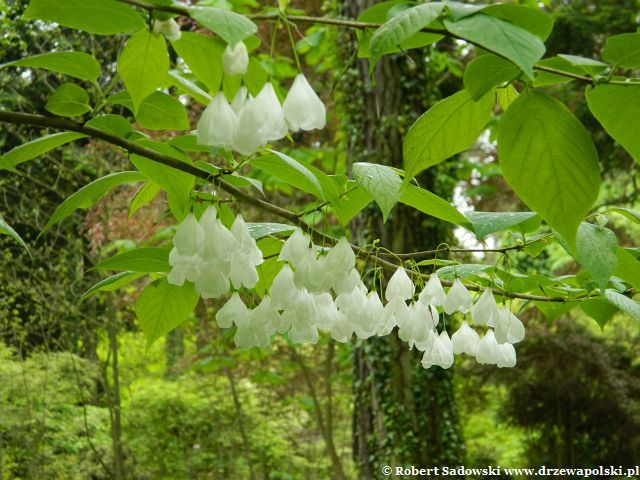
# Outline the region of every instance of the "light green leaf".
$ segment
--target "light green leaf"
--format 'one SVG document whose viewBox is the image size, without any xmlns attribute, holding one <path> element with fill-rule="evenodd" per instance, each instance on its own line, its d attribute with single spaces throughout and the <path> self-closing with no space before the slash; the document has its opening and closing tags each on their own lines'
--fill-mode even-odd
<svg viewBox="0 0 640 480">
<path fill-rule="evenodd" d="M 185 130 L 189 129 L 189 121 L 187 112 L 184 106 L 178 99 L 171 95 L 156 90 L 142 101 L 135 116 L 135 118 L 140 127 L 150 130 Z M 118 104 L 127 107 L 133 114 L 134 110 L 129 93 L 124 91 L 110 97 L 109 102 Z"/>
<path fill-rule="evenodd" d="M 503 112 L 505 112 L 513 102 L 517 99 L 519 94 L 512 84 L 510 84 L 503 88 L 497 88 L 496 91 L 498 98 L 498 102 Z"/>
<path fill-rule="evenodd" d="M 234 45 L 238 42 L 243 40 L 256 32 L 257 28 L 255 24 L 245 16 L 234 12 L 214 7 L 189 7 L 190 16 L 207 29 L 217 34 L 229 45 Z"/>
<path fill-rule="evenodd" d="M 487 93 L 491 91 L 494 87 L 506 82 L 509 82 L 519 75 L 520 69 L 511 62 L 495 55 L 489 54 L 477 56 L 466 68 L 463 77 L 465 87 L 474 101 L 478 101 Z"/>
<path fill-rule="evenodd" d="M 194 309 L 199 299 L 192 283 L 187 282 L 181 287 L 169 284 L 164 277 L 148 285 L 139 296 L 135 306 L 136 315 L 147 340 L 147 347 L 160 338 L 183 323 Z"/>
<path fill-rule="evenodd" d="M 31 0 L 23 16 L 27 20 L 37 19 L 57 23 L 64 26 L 86 31 L 92 33 L 104 35 L 111 35 L 126 32 L 132 32 L 144 27 L 144 22 L 141 16 L 130 6 L 115 0 Z"/>
<path fill-rule="evenodd" d="M 362 187 L 358 186 L 355 181 L 349 180 L 346 186 L 346 189 L 352 189 L 348 193 L 344 193 L 338 200 L 332 203 L 332 207 L 342 226 L 346 226 L 349 222 L 355 216 L 371 203 L 373 199 L 370 194 L 365 191 Z"/>
<path fill-rule="evenodd" d="M 606 70 L 609 66 L 609 65 L 600 61 L 588 58 L 573 55 L 563 54 L 558 54 L 558 56 L 566 61 L 573 66 L 578 67 L 585 73 L 594 76 Z"/>
<path fill-rule="evenodd" d="M 113 114 L 106 114 L 92 119 L 85 124 L 86 127 L 92 127 L 104 132 L 124 138 L 127 138 L 134 130 L 128 120 L 121 116 Z"/>
<path fill-rule="evenodd" d="M 640 116 L 640 87 L 611 85 L 602 85 L 587 89 L 586 96 L 589 108 L 609 135 L 627 150 L 636 162 L 640 164 L 640 137 L 636 127 L 637 121 Z"/>
<path fill-rule="evenodd" d="M 600 172 L 597 153 L 589 133 L 565 106 L 557 100 L 538 91 L 524 91 L 504 114 L 498 135 L 498 155 L 504 178 L 518 196 L 553 228 L 559 232 L 570 247 L 574 248 L 578 226 L 597 198 L 600 184 Z"/>
<path fill-rule="evenodd" d="M 88 184 L 70 196 L 56 209 L 43 228 L 39 235 L 43 235 L 50 227 L 68 217 L 79 209 L 86 209 L 91 207 L 111 189 L 116 186 L 128 183 L 134 183 L 144 181 L 145 177 L 141 173 L 133 171 L 125 171 L 107 175 L 96 180 Z"/>
<path fill-rule="evenodd" d="M 169 69 L 169 58 L 166 43 L 162 35 L 152 33 L 143 28 L 133 36 L 129 38 L 118 58 L 118 71 L 131 97 L 135 113 L 144 99 L 166 83 Z"/>
<path fill-rule="evenodd" d="M 458 265 L 454 265 L 442 267 L 437 270 L 437 276 L 442 279 L 451 281 L 457 278 L 462 279 L 494 268 L 494 265 L 472 264 L 462 264 Z"/>
<path fill-rule="evenodd" d="M 275 151 L 271 151 L 274 155 L 263 156 L 252 160 L 251 165 L 265 171 L 276 178 L 304 191 L 312 194 L 319 198 L 324 198 L 322 188 L 318 179 L 306 166 L 285 154 Z"/>
<path fill-rule="evenodd" d="M 87 137 L 86 135 L 73 132 L 62 132 L 45 136 L 19 146 L 6 153 L 0 157 L 0 170 L 7 169 L 5 170 L 15 171 L 15 166 L 33 159 L 58 147 L 78 139 Z"/>
<path fill-rule="evenodd" d="M 297 228 L 294 226 L 277 223 L 247 223 L 247 227 L 252 238 L 257 240 L 267 236 L 273 235 L 279 233 L 289 233 L 293 232 Z"/>
<path fill-rule="evenodd" d="M 404 140 L 403 147 L 404 162 L 406 174 L 405 183 L 423 170 L 431 166 L 435 165 L 472 146 L 488 122 L 494 102 L 494 96 L 490 93 L 475 103 L 465 89 L 439 102 L 420 117 L 410 128 Z"/>
<path fill-rule="evenodd" d="M 524 5 L 519 5 L 511 3 L 503 3 L 488 6 L 482 9 L 482 13 L 496 17 L 509 22 L 539 37 L 543 40 L 547 39 L 553 28 L 554 20 L 552 16 L 538 7 L 532 7 Z"/>
<path fill-rule="evenodd" d="M 150 181 L 144 184 L 136 193 L 130 202 L 129 209 L 129 218 L 131 218 L 139 209 L 153 201 L 161 190 L 161 187 L 154 182 Z"/>
<path fill-rule="evenodd" d="M 15 230 L 0 216 L 0 235 L 6 235 L 12 238 L 21 246 L 27 251 L 31 258 L 31 252 L 27 244 Z"/>
<path fill-rule="evenodd" d="M 400 192 L 402 188 L 402 181 L 393 168 L 383 165 L 362 162 L 353 164 L 353 176 L 357 183 L 363 187 L 373 198 L 380 208 L 382 212 L 384 221 L 386 221 L 391 210 L 400 199 Z"/>
<path fill-rule="evenodd" d="M 605 296 L 606 300 L 610 302 L 614 306 L 623 312 L 628 314 L 632 318 L 640 322 L 640 303 L 639 303 L 624 295 L 616 291 L 608 288 L 605 292 Z"/>
<path fill-rule="evenodd" d="M 550 324 L 555 320 L 571 310 L 579 304 L 576 302 L 552 302 L 534 301 L 535 306 L 541 311 L 547 320 L 548 324 Z"/>
<path fill-rule="evenodd" d="M 211 102 L 212 98 L 208 93 L 203 90 L 190 80 L 185 77 L 176 70 L 174 69 L 169 71 L 169 75 L 168 78 L 170 83 L 182 92 L 187 94 L 202 104 L 207 105 Z"/>
<path fill-rule="evenodd" d="M 537 216 L 535 212 L 492 212 L 470 211 L 465 214 L 471 223 L 476 234 L 477 238 L 481 239 L 492 233 L 504 231 L 529 220 Z"/>
<path fill-rule="evenodd" d="M 184 61 L 195 76 L 199 80 L 208 88 L 210 93 L 216 93 L 219 91 L 223 76 L 222 55 L 226 45 L 218 39 L 191 32 L 183 32 L 180 39 L 171 43 L 178 54 Z"/>
<path fill-rule="evenodd" d="M 640 33 L 625 33 L 608 37 L 605 46 L 604 50 L 602 55 L 603 59 L 621 68 L 636 68 L 640 67 Z"/>
<path fill-rule="evenodd" d="M 454 22 L 445 20 L 444 23 L 448 31 L 457 36 L 480 46 L 494 53 L 509 59 L 519 67 L 528 77 L 533 78 L 533 67 L 537 61 L 541 59 L 546 50 L 544 44 L 540 38 L 525 30 L 498 18 L 479 13 Z"/>
<path fill-rule="evenodd" d="M 617 247 L 617 240 L 615 235 L 611 230 L 586 222 L 582 222 L 579 227 L 576 242 L 576 259 L 591 275 L 598 286 L 603 289 L 607 286 L 609 279 L 616 269 L 617 261 L 616 251 Z"/>
<path fill-rule="evenodd" d="M 615 207 L 606 211 L 611 211 L 622 215 L 635 223 L 640 224 L 640 212 L 629 209 L 622 207 Z"/>
<path fill-rule="evenodd" d="M 82 115 L 92 110 L 89 104 L 89 94 L 81 87 L 72 83 L 66 83 L 57 88 L 48 99 L 45 106 L 46 110 L 56 115 L 73 117 Z"/>
<path fill-rule="evenodd" d="M 53 52 L 29 57 L 0 65 L 0 68 L 12 66 L 19 67 L 41 68 L 83 80 L 92 82 L 96 82 L 101 72 L 100 65 L 94 57 L 86 53 L 71 51 L 65 52 Z"/>
<path fill-rule="evenodd" d="M 145 247 L 131 250 L 115 255 L 104 260 L 92 269 L 105 270 L 122 270 L 141 273 L 168 272 L 172 269 L 169 263 L 169 258 L 170 248 L 159 248 Z"/>
<path fill-rule="evenodd" d="M 412 207 L 426 214 L 466 228 L 471 228 L 469 221 L 454 207 L 448 202 L 429 191 L 410 184 L 405 185 L 401 195 L 400 202 Z"/>
<path fill-rule="evenodd" d="M 615 276 L 627 282 L 636 289 L 640 290 L 640 261 L 636 258 L 630 252 L 623 248 L 618 247 L 616 251 L 617 261 L 616 267 L 614 273 Z"/>
<path fill-rule="evenodd" d="M 595 320 L 603 330 L 610 319 L 618 312 L 618 308 L 607 301 L 599 298 L 585 300 L 580 302 L 580 307 L 587 315 Z"/>
<path fill-rule="evenodd" d="M 242 188 L 245 187 L 252 187 L 259 191 L 264 196 L 264 192 L 262 182 L 256 179 L 239 175 L 235 172 L 230 175 L 222 175 L 222 180 L 236 187 Z"/>
<path fill-rule="evenodd" d="M 98 282 L 92 286 L 84 293 L 80 299 L 80 303 L 101 291 L 111 292 L 123 287 L 144 275 L 144 273 L 124 271 L 104 279 Z"/>
<path fill-rule="evenodd" d="M 569 61 L 558 56 L 553 56 L 555 57 L 546 58 L 540 61 L 535 65 L 548 68 L 577 75 L 581 75 L 585 72 L 580 67 L 572 65 Z M 534 86 L 543 86 L 571 82 L 575 80 L 574 78 L 567 76 L 549 72 L 543 70 L 537 69 L 535 75 Z"/>
</svg>

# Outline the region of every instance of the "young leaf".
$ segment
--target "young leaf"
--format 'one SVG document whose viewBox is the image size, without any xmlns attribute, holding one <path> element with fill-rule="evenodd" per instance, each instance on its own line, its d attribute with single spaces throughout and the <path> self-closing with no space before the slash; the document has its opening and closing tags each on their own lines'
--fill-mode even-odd
<svg viewBox="0 0 640 480">
<path fill-rule="evenodd" d="M 144 273 L 125 271 L 109 277 L 98 282 L 92 286 L 84 293 L 80 299 L 80 303 L 101 291 L 105 291 L 109 292 L 114 291 L 127 285 L 144 275 Z"/>
<path fill-rule="evenodd" d="M 168 272 L 172 269 L 169 263 L 169 258 L 170 248 L 138 248 L 115 255 L 104 260 L 92 268 L 100 270 L 123 270 L 141 273 Z"/>
<path fill-rule="evenodd" d="M 214 38 L 191 32 L 183 32 L 180 39 L 171 43 L 173 47 L 189 68 L 196 78 L 206 85 L 210 93 L 216 94 L 220 88 L 223 76 L 222 55 L 225 48 L 225 44 L 219 40 Z"/>
<path fill-rule="evenodd" d="M 546 50 L 543 42 L 539 37 L 519 27 L 498 18 L 479 13 L 454 22 L 445 20 L 444 23 L 448 31 L 457 36 L 482 47 L 494 53 L 509 59 L 521 69 L 528 77 L 533 79 L 533 67 L 537 61 L 541 59 Z"/>
<path fill-rule="evenodd" d="M 503 231 L 536 217 L 536 212 L 492 212 L 470 211 L 465 214 L 471 223 L 478 239 L 483 238 L 490 234 Z"/>
<path fill-rule="evenodd" d="M 406 173 L 405 183 L 426 168 L 435 165 L 472 146 L 485 127 L 491 113 L 495 97 L 491 94 L 483 96 L 478 102 L 474 102 L 466 90 L 463 90 L 439 102 L 422 115 L 410 128 L 404 140 L 403 145 L 404 164 Z"/>
<path fill-rule="evenodd" d="M 83 80 L 92 82 L 96 82 L 101 72 L 100 65 L 94 57 L 86 53 L 70 51 L 64 52 L 53 52 L 29 57 L 0 65 L 0 68 L 12 66 L 19 67 L 41 68 Z"/>
<path fill-rule="evenodd" d="M 142 101 L 135 115 L 136 120 L 140 127 L 150 130 L 185 130 L 189 129 L 189 121 L 187 112 L 184 106 L 178 99 L 171 95 L 159 91 L 155 91 Z M 133 114 L 134 110 L 130 95 L 124 91 L 110 97 L 109 102 L 118 104 L 127 107 Z"/>
<path fill-rule="evenodd" d="M 64 26 L 86 31 L 92 33 L 104 35 L 111 35 L 126 32 L 133 32 L 143 27 L 144 22 L 141 16 L 130 6 L 115 0 L 31 0 L 24 14 L 22 19 L 37 19 L 57 23 Z"/>
<path fill-rule="evenodd" d="M 58 147 L 78 139 L 87 137 L 86 135 L 73 132 L 63 132 L 45 136 L 19 146 L 6 153 L 0 157 L 0 170 L 6 169 L 15 172 L 15 166 L 33 159 Z"/>
<path fill-rule="evenodd" d="M 639 303 L 624 295 L 612 289 L 607 289 L 605 292 L 605 296 L 606 300 L 610 302 L 614 306 L 620 310 L 628 314 L 632 318 L 640 322 L 640 303 Z"/>
<path fill-rule="evenodd" d="M 370 194 L 361 187 L 357 185 L 355 181 L 350 180 L 346 185 L 347 193 L 343 193 L 338 200 L 332 203 L 332 207 L 342 226 L 346 226 L 349 222 L 355 216 L 371 203 L 373 199 Z"/>
<path fill-rule="evenodd" d="M 56 209 L 43 228 L 39 235 L 43 235 L 50 227 L 68 217 L 79 209 L 86 209 L 91 207 L 112 188 L 122 184 L 139 182 L 145 180 L 144 175 L 139 172 L 131 171 L 125 171 L 107 175 L 92 182 L 82 188 L 70 196 Z"/>
<path fill-rule="evenodd" d="M 640 86 L 601 85 L 594 88 L 588 88 L 586 94 L 587 102 L 590 110 L 610 136 L 623 146 L 638 164 L 640 161 L 640 138 L 636 126 L 637 119 L 640 115 Z"/>
<path fill-rule="evenodd" d="M 603 51 L 602 58 L 618 67 L 625 68 L 636 68 L 640 67 L 640 33 L 625 33 L 608 37 Z"/>
<path fill-rule="evenodd" d="M 144 28 L 129 38 L 118 58 L 118 71 L 131 97 L 135 113 L 142 101 L 166 83 L 169 67 L 169 58 L 166 43 L 163 36 L 149 32 Z"/>
<path fill-rule="evenodd" d="M 585 300 L 580 302 L 580 306 L 583 311 L 597 322 L 603 330 L 606 324 L 606 323 L 620 310 L 607 301 L 599 298 Z"/>
<path fill-rule="evenodd" d="M 136 315 L 147 340 L 148 347 L 158 339 L 177 327 L 186 320 L 197 304 L 199 297 L 194 288 L 193 284 L 188 282 L 180 287 L 170 284 L 163 277 L 148 285 L 139 296 L 135 306 Z"/>
<path fill-rule="evenodd" d="M 361 185 L 373 198 L 380 208 L 383 215 L 383 221 L 386 221 L 391 210 L 400 199 L 400 193 L 402 186 L 402 181 L 396 172 L 391 168 L 387 166 L 362 162 L 353 164 L 353 176 L 357 183 Z"/>
<path fill-rule="evenodd" d="M 495 55 L 489 54 L 479 56 L 469 63 L 465 70 L 463 79 L 465 87 L 474 101 L 477 101 L 496 86 L 512 80 L 519 75 L 520 69 L 511 62 Z"/>
<path fill-rule="evenodd" d="M 635 211 L 627 208 L 621 207 L 615 207 L 608 210 L 622 215 L 635 223 L 640 224 L 640 212 Z"/>
<path fill-rule="evenodd" d="M 600 184 L 600 172 L 597 153 L 589 133 L 584 127 L 562 103 L 540 92 L 525 90 L 504 114 L 498 135 L 498 155 L 504 178 L 518 196 L 553 228 L 559 232 L 573 250 L 578 226 L 597 198 Z"/>
<path fill-rule="evenodd" d="M 617 262 L 614 274 L 616 276 L 632 285 L 636 289 L 640 289 L 640 261 L 637 259 L 630 253 L 626 249 L 618 247 L 616 251 Z"/>
<path fill-rule="evenodd" d="M 469 221 L 454 207 L 448 202 L 429 191 L 410 184 L 406 184 L 403 189 L 400 200 L 400 202 L 416 209 L 426 214 L 466 228 L 471 228 Z"/>
<path fill-rule="evenodd" d="M 203 26 L 221 37 L 228 45 L 234 45 L 238 42 L 253 34 L 257 31 L 257 26 L 245 16 L 231 11 L 213 7 L 189 7 L 190 16 Z"/>
<path fill-rule="evenodd" d="M 317 177 L 304 165 L 292 158 L 280 152 L 272 151 L 273 155 L 266 156 L 257 158 L 251 161 L 252 165 L 272 175 L 282 181 L 286 182 L 299 189 L 312 194 L 319 198 L 324 198 L 324 196 L 321 185 Z"/>
<path fill-rule="evenodd" d="M 31 251 L 26 243 L 16 231 L 0 216 L 0 235 L 7 235 L 11 237 L 27 251 L 31 258 Z"/>
<path fill-rule="evenodd" d="M 89 94 L 81 87 L 72 83 L 66 83 L 57 88 L 48 99 L 45 105 L 46 110 L 56 115 L 72 117 L 83 115 L 91 110 L 89 103 Z"/>
<path fill-rule="evenodd" d="M 130 202 L 129 209 L 129 218 L 131 218 L 139 209 L 153 201 L 161 190 L 160 186 L 154 182 L 150 181 L 144 184 L 136 193 Z"/>
<path fill-rule="evenodd" d="M 617 261 L 616 251 L 617 247 L 617 240 L 615 234 L 610 230 L 606 228 L 586 222 L 582 222 L 579 227 L 576 242 L 576 259 L 591 275 L 598 286 L 602 289 L 606 288 L 609 279 L 616 269 Z"/>
</svg>

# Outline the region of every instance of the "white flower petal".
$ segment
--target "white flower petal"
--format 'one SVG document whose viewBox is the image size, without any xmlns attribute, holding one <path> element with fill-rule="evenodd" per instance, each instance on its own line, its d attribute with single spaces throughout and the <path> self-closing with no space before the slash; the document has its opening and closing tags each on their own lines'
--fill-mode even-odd
<svg viewBox="0 0 640 480">
<path fill-rule="evenodd" d="M 478 333 L 470 327 L 466 321 L 463 321 L 459 329 L 452 335 L 451 339 L 453 347 L 453 352 L 456 354 L 460 354 L 465 353 L 469 355 L 476 356 L 477 351 L 480 340 Z"/>
<path fill-rule="evenodd" d="M 284 115 L 288 124 L 290 129 L 295 132 L 301 129 L 306 131 L 314 129 L 321 129 L 325 127 L 326 123 L 326 110 L 325 106 L 309 84 L 306 78 L 303 74 L 298 74 L 295 79 L 291 88 L 288 93 L 283 105 Z"/>
<path fill-rule="evenodd" d="M 476 325 L 481 325 L 496 326 L 496 321 L 499 315 L 499 308 L 495 300 L 491 289 L 486 289 L 471 309 L 471 314 L 473 321 Z"/>
<path fill-rule="evenodd" d="M 446 294 L 438 276 L 435 273 L 430 276 L 429 280 L 423 289 L 419 296 L 419 300 L 426 305 L 441 306 L 444 304 L 446 298 Z"/>
<path fill-rule="evenodd" d="M 197 126 L 197 140 L 199 144 L 211 146 L 226 147 L 231 147 L 234 145 L 239 126 L 239 122 L 238 118 L 226 99 L 223 93 L 219 92 L 203 112 Z"/>
<path fill-rule="evenodd" d="M 471 295 L 462 282 L 458 279 L 456 279 L 449 291 L 443 304 L 443 308 L 446 314 L 450 315 L 457 311 L 460 311 L 464 313 L 468 312 L 472 306 L 472 299 Z"/>
<path fill-rule="evenodd" d="M 223 68 L 226 75 L 244 75 L 247 70 L 249 62 L 248 50 L 244 42 L 240 41 L 233 46 L 229 45 L 228 44 L 224 51 L 222 57 Z"/>
<path fill-rule="evenodd" d="M 222 328 L 230 328 L 233 324 L 240 325 L 246 323 L 248 316 L 248 310 L 236 291 L 229 299 L 221 309 L 217 312 L 215 317 L 219 327 Z"/>
<path fill-rule="evenodd" d="M 385 292 L 385 297 L 387 301 L 391 302 L 395 300 L 408 300 L 413 297 L 415 290 L 415 286 L 403 267 L 399 267 L 388 282 Z"/>
</svg>

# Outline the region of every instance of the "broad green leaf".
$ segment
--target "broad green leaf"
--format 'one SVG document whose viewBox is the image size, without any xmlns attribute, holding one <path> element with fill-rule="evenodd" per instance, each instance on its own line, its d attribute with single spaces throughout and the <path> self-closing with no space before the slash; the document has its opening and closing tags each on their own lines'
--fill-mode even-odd
<svg viewBox="0 0 640 480">
<path fill-rule="evenodd" d="M 37 19 L 57 23 L 64 26 L 86 31 L 92 33 L 104 35 L 111 35 L 126 32 L 133 32 L 145 26 L 143 18 L 130 6 L 115 0 L 30 0 L 22 19 Z"/>
<path fill-rule="evenodd" d="M 141 30 L 129 38 L 118 58 L 118 71 L 131 97 L 135 113 L 145 98 L 152 94 L 156 89 L 165 85 L 169 69 L 169 58 L 166 43 L 162 35 L 151 33 L 145 29 Z"/>
<path fill-rule="evenodd" d="M 537 216 L 535 212 L 491 212 L 471 211 L 464 214 L 471 223 L 478 239 L 481 239 L 492 233 L 504 231 L 529 220 Z"/>
<path fill-rule="evenodd" d="M 43 228 L 39 235 L 43 235 L 50 227 L 68 217 L 77 210 L 90 208 L 112 188 L 119 185 L 144 181 L 145 177 L 141 173 L 133 171 L 125 171 L 107 175 L 96 180 L 88 184 L 70 196 L 56 209 Z"/>
<path fill-rule="evenodd" d="M 370 46 L 373 62 L 373 64 L 390 49 L 400 44 L 424 28 L 439 17 L 444 5 L 440 3 L 425 3 L 407 9 L 398 14 L 375 31 L 370 40 Z"/>
<path fill-rule="evenodd" d="M 203 145 L 197 143 L 197 136 L 194 134 L 188 134 L 174 137 L 168 140 L 168 143 L 174 147 L 179 149 L 185 152 L 202 152 L 211 153 L 211 147 Z"/>
<path fill-rule="evenodd" d="M 0 68 L 12 66 L 19 67 L 41 68 L 83 80 L 92 82 L 96 82 L 101 72 L 100 65 L 94 57 L 86 53 L 70 51 L 64 52 L 54 52 L 28 57 L 1 65 Z"/>
<path fill-rule="evenodd" d="M 624 33 L 608 37 L 605 46 L 602 56 L 604 60 L 608 61 L 618 67 L 625 68 L 640 68 L 640 33 Z"/>
<path fill-rule="evenodd" d="M 608 210 L 622 215 L 635 223 L 640 224 L 640 212 L 629 209 L 622 207 L 616 207 Z"/>
<path fill-rule="evenodd" d="M 558 56 L 566 61 L 573 66 L 578 67 L 585 73 L 594 76 L 606 70 L 610 66 L 603 62 L 596 60 L 588 58 L 573 55 L 563 54 L 558 54 Z"/>
<path fill-rule="evenodd" d="M 537 91 L 524 91 L 503 115 L 498 135 L 498 155 L 504 178 L 518 196 L 553 228 L 559 232 L 572 250 L 575 246 L 576 233 L 581 222 L 597 198 L 600 184 L 600 172 L 597 153 L 589 133 L 565 106 L 557 100 Z"/>
<path fill-rule="evenodd" d="M 222 180 L 236 187 L 242 188 L 245 187 L 252 187 L 259 191 L 264 196 L 264 192 L 262 182 L 256 179 L 239 175 L 235 172 L 230 175 L 222 175 Z"/>
<path fill-rule="evenodd" d="M 549 324 L 555 320 L 571 310 L 579 304 L 576 302 L 552 302 L 534 301 L 535 306 L 541 311 L 547 320 Z"/>
<path fill-rule="evenodd" d="M 536 66 L 569 73 L 577 75 L 581 75 L 585 72 L 580 67 L 572 65 L 569 61 L 558 56 L 553 56 L 555 57 L 546 58 L 538 62 Z M 575 80 L 574 78 L 567 76 L 545 71 L 540 68 L 536 70 L 534 81 L 534 86 L 543 86 L 571 82 Z"/>
<path fill-rule="evenodd" d="M 353 217 L 354 217 L 373 201 L 373 199 L 370 194 L 365 191 L 362 187 L 358 186 L 355 181 L 350 180 L 345 187 L 350 190 L 346 193 L 342 194 L 338 200 L 332 203 L 332 207 L 342 226 L 346 226 Z"/>
<path fill-rule="evenodd" d="M 191 32 L 183 32 L 180 39 L 171 43 L 178 54 L 184 61 L 196 78 L 206 85 L 210 93 L 216 93 L 219 91 L 223 76 L 222 55 L 226 45 L 218 39 Z"/>
<path fill-rule="evenodd" d="M 617 261 L 616 267 L 614 273 L 615 276 L 629 283 L 636 289 L 640 290 L 640 261 L 636 258 L 627 250 L 619 247 L 616 251 Z"/>
<path fill-rule="evenodd" d="M 324 198 L 322 188 L 318 179 L 306 166 L 294 159 L 280 152 L 272 151 L 273 155 L 264 156 L 252 160 L 251 165 L 260 169 L 268 173 L 278 179 L 304 191 L 312 194 L 319 198 Z"/>
<path fill-rule="evenodd" d="M 442 279 L 451 281 L 457 278 L 462 279 L 494 268 L 494 265 L 472 264 L 462 264 L 458 265 L 454 265 L 442 267 L 437 270 L 437 276 Z"/>
<path fill-rule="evenodd" d="M 16 166 L 22 163 L 33 159 L 58 147 L 78 139 L 87 137 L 86 135 L 73 132 L 63 132 L 45 136 L 19 146 L 0 156 L 0 170 L 4 169 L 14 171 Z"/>
<path fill-rule="evenodd" d="M 519 75 L 520 69 L 511 62 L 503 58 L 490 54 L 477 56 L 465 69 L 463 78 L 465 87 L 475 102 L 481 99 L 486 93 L 491 91 L 496 86 L 512 80 Z"/>
<path fill-rule="evenodd" d="M 486 95 L 475 103 L 465 89 L 439 102 L 422 115 L 410 128 L 404 140 L 403 147 L 404 164 L 406 173 L 405 183 L 426 168 L 435 165 L 472 146 L 484 129 L 490 117 L 495 97 L 491 94 Z"/>
<path fill-rule="evenodd" d="M 143 100 L 134 116 L 140 127 L 150 130 L 185 130 L 189 129 L 189 121 L 187 112 L 184 106 L 178 99 L 171 95 L 159 91 L 155 91 Z M 131 99 L 127 92 L 124 91 L 110 97 L 109 101 L 127 107 L 133 114 L 134 108 Z"/>
<path fill-rule="evenodd" d="M 202 104 L 207 105 L 211 102 L 212 98 L 208 93 L 203 90 L 190 80 L 185 77 L 177 70 L 174 69 L 169 71 L 169 75 L 168 78 L 170 83 L 184 93 L 189 95 Z"/>
<path fill-rule="evenodd" d="M 261 62 L 252 56 L 249 61 L 247 72 L 244 76 L 244 83 L 251 95 L 256 96 L 266 83 L 269 78 L 269 74 Z"/>
<path fill-rule="evenodd" d="M 510 84 L 503 88 L 497 88 L 496 91 L 498 98 L 498 102 L 503 112 L 505 112 L 513 102 L 517 99 L 519 94 L 512 84 Z"/>
<path fill-rule="evenodd" d="M 169 284 L 164 278 L 157 280 L 146 287 L 136 301 L 135 308 L 136 315 L 147 340 L 147 347 L 185 321 L 194 309 L 200 296 L 195 292 L 193 284 L 188 282 L 180 287 Z"/>
<path fill-rule="evenodd" d="M 121 116 L 113 114 L 108 114 L 96 117 L 85 123 L 85 126 L 95 128 L 101 131 L 123 138 L 127 138 L 134 130 L 128 120 Z"/>
<path fill-rule="evenodd" d="M 15 230 L 0 216 L 0 235 L 5 235 L 9 236 L 14 240 L 28 252 L 29 256 L 31 256 L 31 252 L 27 244 Z"/>
<path fill-rule="evenodd" d="M 279 233 L 289 233 L 293 232 L 297 228 L 294 226 L 277 223 L 247 223 L 247 227 L 252 237 L 257 240 L 267 236 L 273 235 Z"/>
<path fill-rule="evenodd" d="M 131 250 L 115 255 L 104 260 L 92 268 L 100 270 L 122 270 L 141 273 L 166 272 L 170 272 L 169 258 L 170 248 L 159 248 L 145 247 Z"/>
<path fill-rule="evenodd" d="M 554 20 L 552 16 L 538 7 L 532 7 L 510 3 L 503 3 L 488 6 L 482 9 L 482 13 L 496 17 L 509 22 L 539 37 L 543 40 L 547 39 L 553 28 Z"/>
<path fill-rule="evenodd" d="M 363 187 L 373 198 L 380 208 L 382 212 L 384 221 L 386 221 L 391 210 L 400 199 L 400 194 L 402 187 L 402 181 L 396 172 L 389 166 L 361 162 L 353 164 L 353 176 L 357 183 Z"/>
<path fill-rule="evenodd" d="M 129 218 L 131 218 L 139 209 L 153 201 L 159 193 L 162 188 L 154 182 L 150 181 L 144 184 L 136 193 L 130 202 L 129 209 Z"/>
<path fill-rule="evenodd" d="M 190 16 L 207 29 L 217 34 L 229 45 L 234 45 L 238 42 L 243 40 L 256 32 L 257 28 L 255 24 L 245 16 L 231 11 L 213 7 L 189 7 Z"/>
<path fill-rule="evenodd" d="M 618 312 L 618 308 L 614 306 L 608 301 L 598 298 L 585 300 L 580 302 L 580 307 L 587 315 L 595 320 L 603 330 L 608 321 Z"/>
<path fill-rule="evenodd" d="M 47 100 L 44 108 L 55 115 L 73 117 L 80 116 L 92 110 L 89 104 L 89 94 L 81 87 L 72 83 L 66 83 L 57 88 Z"/>
<path fill-rule="evenodd" d="M 624 295 L 612 289 L 607 289 L 605 292 L 605 296 L 606 300 L 610 302 L 614 306 L 623 312 L 628 314 L 633 319 L 640 322 L 640 303 L 639 303 Z"/>
<path fill-rule="evenodd" d="M 81 302 L 102 291 L 111 292 L 123 287 L 144 275 L 144 273 L 124 271 L 104 279 L 98 282 L 92 286 L 84 293 L 80 299 Z"/>
<path fill-rule="evenodd" d="M 606 288 L 610 278 L 616 269 L 617 261 L 616 251 L 617 247 L 617 240 L 615 234 L 610 230 L 606 228 L 586 222 L 582 222 L 579 227 L 576 242 L 576 259 L 591 275 L 598 286 L 602 289 Z"/>
<path fill-rule="evenodd" d="M 525 30 L 498 18 L 479 13 L 454 22 L 445 20 L 444 23 L 448 31 L 456 36 L 478 45 L 488 50 L 492 53 L 505 57 L 517 65 L 528 77 L 533 78 L 533 67 L 537 61 L 541 59 L 546 50 L 544 44 L 540 38 Z"/>
<path fill-rule="evenodd" d="M 405 185 L 401 195 L 400 202 L 416 209 L 426 214 L 469 229 L 471 226 L 467 218 L 448 202 L 431 192 L 413 185 Z"/>
<path fill-rule="evenodd" d="M 625 148 L 637 163 L 640 163 L 640 138 L 636 126 L 640 113 L 640 86 L 601 85 L 594 88 L 588 88 L 586 94 L 587 102 L 590 110 L 610 136 Z"/>
</svg>

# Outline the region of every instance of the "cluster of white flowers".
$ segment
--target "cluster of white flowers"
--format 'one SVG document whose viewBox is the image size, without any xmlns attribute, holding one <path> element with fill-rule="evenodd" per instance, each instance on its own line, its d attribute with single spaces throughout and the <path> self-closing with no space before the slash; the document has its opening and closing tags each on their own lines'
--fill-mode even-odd
<svg viewBox="0 0 640 480">
<path fill-rule="evenodd" d="M 279 140 L 285 137 L 289 131 L 321 129 L 326 125 L 326 108 L 312 88 L 303 74 L 298 74 L 282 105 L 271 82 L 267 82 L 256 97 L 252 97 L 244 86 L 240 88 L 230 104 L 223 92 L 219 92 L 204 111 L 197 125 L 197 137 L 200 144 L 232 149 L 244 155 L 248 155 L 265 146 L 270 142 Z M 223 55 L 223 65 L 227 75 L 245 74 L 249 61 L 246 46 L 240 42 L 232 47 L 228 46 Z"/>
</svg>

